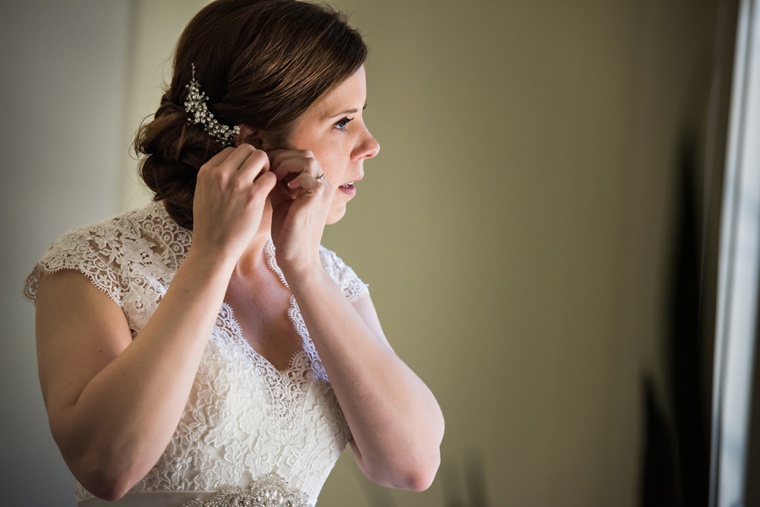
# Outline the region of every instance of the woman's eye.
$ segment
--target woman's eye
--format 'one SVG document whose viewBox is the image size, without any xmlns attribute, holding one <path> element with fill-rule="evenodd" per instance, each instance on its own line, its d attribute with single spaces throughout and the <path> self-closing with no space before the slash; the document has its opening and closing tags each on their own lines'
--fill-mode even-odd
<svg viewBox="0 0 760 507">
<path fill-rule="evenodd" d="M 355 118 L 351 118 L 345 117 L 337 122 L 335 125 L 336 128 L 340 130 L 346 130 L 348 123 L 349 123 Z"/>
</svg>

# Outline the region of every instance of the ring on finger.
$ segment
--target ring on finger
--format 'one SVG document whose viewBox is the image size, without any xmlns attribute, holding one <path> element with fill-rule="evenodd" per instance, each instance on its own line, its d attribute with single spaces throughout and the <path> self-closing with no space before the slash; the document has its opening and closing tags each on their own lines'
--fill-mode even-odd
<svg viewBox="0 0 760 507">
<path fill-rule="evenodd" d="M 314 179 L 317 181 L 323 181 L 325 178 L 325 174 L 323 173 L 321 174 Z"/>
</svg>

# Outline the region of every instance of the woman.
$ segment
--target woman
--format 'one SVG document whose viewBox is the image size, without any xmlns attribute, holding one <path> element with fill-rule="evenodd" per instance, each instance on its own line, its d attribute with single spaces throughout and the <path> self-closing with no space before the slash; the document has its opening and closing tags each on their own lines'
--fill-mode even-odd
<svg viewBox="0 0 760 507">
<path fill-rule="evenodd" d="M 438 466 L 444 419 L 434 397 L 418 377 L 396 356 L 384 336 L 366 286 L 335 254 L 320 246 L 324 225 L 341 219 L 363 173 L 363 161 L 376 155 L 380 147 L 364 125 L 366 48 L 359 35 L 330 9 L 292 0 L 217 0 L 200 11 L 181 35 L 174 59 L 173 78 L 152 121 L 142 126 L 136 141 L 142 177 L 155 194 L 154 204 L 63 235 L 41 260 L 27 282 L 27 295 L 36 301 L 38 358 L 41 385 L 53 435 L 76 480 L 79 505 L 155 505 L 178 506 L 232 505 L 233 501 L 258 501 L 258 505 L 312 505 L 338 456 L 348 442 L 362 472 L 378 484 L 417 491 L 429 487 Z"/>
</svg>

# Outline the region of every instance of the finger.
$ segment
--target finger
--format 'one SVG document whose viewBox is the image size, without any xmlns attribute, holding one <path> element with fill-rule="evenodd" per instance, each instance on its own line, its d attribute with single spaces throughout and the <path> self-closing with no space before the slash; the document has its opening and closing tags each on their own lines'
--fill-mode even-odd
<svg viewBox="0 0 760 507">
<path fill-rule="evenodd" d="M 269 171 L 270 163 L 266 153 L 260 150 L 254 148 L 240 163 L 236 168 L 233 160 L 230 167 L 236 171 L 235 177 L 241 181 L 248 182 L 253 182 L 263 174 Z"/>
<path fill-rule="evenodd" d="M 211 168 L 218 167 L 226 163 L 233 165 L 237 164 L 238 165 L 253 151 L 255 151 L 255 148 L 249 144 L 242 144 L 235 148 L 229 147 L 225 148 L 215 155 L 204 164 Z"/>
<path fill-rule="evenodd" d="M 290 189 L 304 188 L 311 191 L 321 182 L 324 180 L 324 175 L 318 163 L 313 159 L 298 161 L 294 167 L 286 163 L 278 167 L 275 173 L 284 186 Z"/>
<path fill-rule="evenodd" d="M 311 150 L 282 149 L 277 149 L 273 150 L 270 150 L 267 152 L 274 165 L 283 161 L 287 159 L 294 158 L 315 158 Z"/>
<path fill-rule="evenodd" d="M 256 178 L 253 182 L 252 186 L 254 192 L 261 192 L 266 195 L 269 195 L 275 187 L 277 182 L 276 176 L 272 172 L 268 171 L 262 171 Z"/>
<path fill-rule="evenodd" d="M 310 150 L 281 150 L 269 154 L 272 169 L 278 177 L 278 180 L 286 182 L 290 181 L 295 175 L 305 172 L 316 176 L 322 172 L 317 161 L 313 154 Z"/>
<path fill-rule="evenodd" d="M 207 162 L 200 167 L 206 167 L 211 168 L 216 167 L 222 164 L 235 150 L 235 148 L 227 147 L 206 161 Z"/>
<path fill-rule="evenodd" d="M 318 179 L 307 173 L 303 172 L 287 183 L 287 187 L 291 192 L 295 192 L 300 195 L 304 194 L 313 195 L 322 191 L 325 187 L 325 181 L 324 177 Z"/>
<path fill-rule="evenodd" d="M 292 159 L 277 166 L 274 171 L 275 174 L 282 187 L 288 192 L 291 197 L 295 197 L 295 193 L 293 193 L 292 189 L 300 188 L 298 184 L 293 182 L 303 174 L 308 175 L 307 171 L 304 167 L 304 161 L 292 160 Z"/>
</svg>

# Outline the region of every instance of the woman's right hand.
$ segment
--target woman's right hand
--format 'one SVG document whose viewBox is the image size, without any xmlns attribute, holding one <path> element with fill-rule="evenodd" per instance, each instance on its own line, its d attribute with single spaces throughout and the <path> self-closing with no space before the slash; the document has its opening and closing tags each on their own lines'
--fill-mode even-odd
<svg viewBox="0 0 760 507">
<path fill-rule="evenodd" d="M 99 497 L 111 500 L 120 498 L 152 468 L 166 448 L 179 423 L 230 280 L 230 271 L 259 229 L 269 193 L 276 182 L 266 154 L 249 145 L 224 149 L 199 169 L 193 208 L 194 218 L 192 246 L 154 312 L 135 339 L 122 308 L 78 271 L 64 270 L 41 277 L 37 294 L 37 346 L 40 381 L 53 435 L 67 464 L 82 485 Z"/>
<path fill-rule="evenodd" d="M 233 262 L 237 261 L 259 228 L 268 196 L 278 179 L 269 169 L 269 160 L 265 152 L 257 149 L 249 144 L 242 144 L 235 148 L 228 147 L 217 154 L 201 167 L 198 173 L 193 206 L 193 249 L 213 252 L 217 255 L 221 254 Z"/>
</svg>

